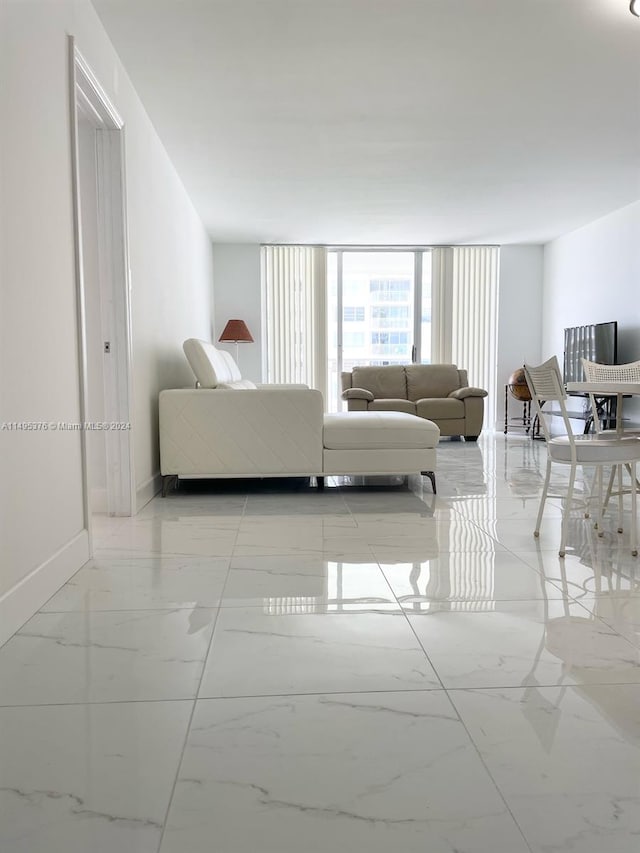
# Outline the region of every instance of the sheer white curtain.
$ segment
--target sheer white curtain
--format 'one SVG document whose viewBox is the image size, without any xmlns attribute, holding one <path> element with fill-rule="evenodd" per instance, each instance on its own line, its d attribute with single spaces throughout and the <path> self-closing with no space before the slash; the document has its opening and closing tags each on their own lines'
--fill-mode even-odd
<svg viewBox="0 0 640 853">
<path fill-rule="evenodd" d="M 454 363 L 467 370 L 470 384 L 488 390 L 485 411 L 485 426 L 493 428 L 495 423 L 496 401 L 497 335 L 498 303 L 499 247 L 448 247 L 434 249 L 432 255 L 433 308 L 432 363 Z"/>
<path fill-rule="evenodd" d="M 322 391 L 326 400 L 327 353 L 326 348 L 326 249 L 319 246 L 262 246 L 261 255 L 261 267 L 263 310 L 263 377 L 267 382 L 286 383 L 303 383 Z"/>
</svg>

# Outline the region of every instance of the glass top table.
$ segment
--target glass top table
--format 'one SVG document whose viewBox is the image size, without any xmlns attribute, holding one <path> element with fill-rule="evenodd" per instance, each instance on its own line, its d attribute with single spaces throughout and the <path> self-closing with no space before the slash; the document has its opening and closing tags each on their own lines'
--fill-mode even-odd
<svg viewBox="0 0 640 853">
<path fill-rule="evenodd" d="M 583 393 L 592 394 L 603 397 L 608 396 L 615 396 L 617 399 L 616 410 L 617 414 L 616 423 L 616 428 L 618 435 L 622 435 L 624 431 L 622 413 L 623 415 L 623 398 L 626 396 L 640 396 L 640 382 L 612 381 L 597 381 L 587 382 L 583 381 L 581 382 L 571 382 L 567 383 L 566 388 L 567 392 L 574 393 Z"/>
</svg>

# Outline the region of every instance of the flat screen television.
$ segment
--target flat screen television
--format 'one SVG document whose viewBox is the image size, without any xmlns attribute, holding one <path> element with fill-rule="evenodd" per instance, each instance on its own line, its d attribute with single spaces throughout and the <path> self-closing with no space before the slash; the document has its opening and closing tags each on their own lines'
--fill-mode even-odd
<svg viewBox="0 0 640 853">
<path fill-rule="evenodd" d="M 563 377 L 565 383 L 584 380 L 581 358 L 604 364 L 615 364 L 617 360 L 617 321 L 566 328 L 564 332 L 564 364 Z"/>
</svg>

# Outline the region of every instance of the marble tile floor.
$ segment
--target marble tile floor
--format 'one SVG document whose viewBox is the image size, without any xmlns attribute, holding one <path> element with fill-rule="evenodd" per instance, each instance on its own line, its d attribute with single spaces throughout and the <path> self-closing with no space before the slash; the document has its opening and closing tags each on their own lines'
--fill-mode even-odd
<svg viewBox="0 0 640 853">
<path fill-rule="evenodd" d="M 156 498 L 133 519 L 94 518 L 95 555 L 0 650 L 0 850 L 4 853 L 343 853 L 555 853 L 637 853 L 640 848 L 640 563 L 629 555 L 627 536 L 608 520 L 601 539 L 579 511 L 572 514 L 567 558 L 557 558 L 562 503 L 550 501 L 539 541 L 532 534 L 545 465 L 545 444 L 519 436 L 484 435 L 477 444 L 443 440 L 438 451 L 438 496 L 418 478 L 334 479 L 321 494 L 305 481 L 190 485 L 167 499 Z"/>
</svg>

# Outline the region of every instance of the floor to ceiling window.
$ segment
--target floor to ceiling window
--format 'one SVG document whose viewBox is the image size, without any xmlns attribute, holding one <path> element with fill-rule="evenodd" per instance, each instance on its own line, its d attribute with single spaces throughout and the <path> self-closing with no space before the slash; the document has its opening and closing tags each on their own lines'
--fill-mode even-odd
<svg viewBox="0 0 640 853">
<path fill-rule="evenodd" d="M 429 250 L 377 250 L 333 249 L 328 251 L 327 270 L 328 373 L 328 411 L 340 410 L 340 373 L 359 365 L 405 364 L 412 361 L 431 362 L 431 267 Z"/>
<path fill-rule="evenodd" d="M 419 363 L 453 363 L 468 371 L 469 383 L 488 390 L 485 424 L 492 424 L 495 420 L 499 251 L 498 247 L 484 246 L 359 249 L 300 246 L 264 246 L 262 250 L 263 353 L 263 375 L 268 382 L 303 382 L 324 392 L 326 411 L 342 410 L 340 373 L 356 366 Z"/>
</svg>

